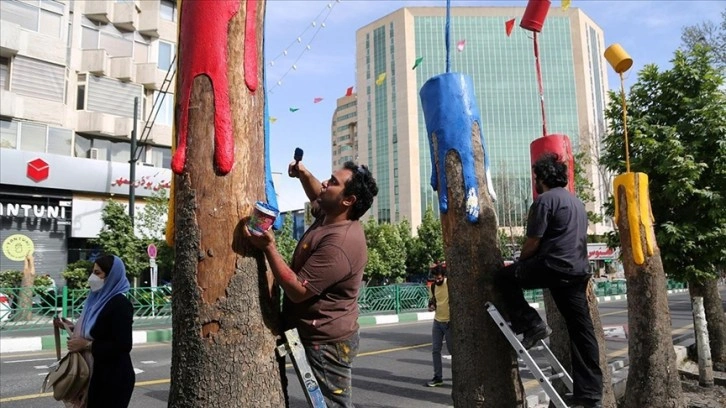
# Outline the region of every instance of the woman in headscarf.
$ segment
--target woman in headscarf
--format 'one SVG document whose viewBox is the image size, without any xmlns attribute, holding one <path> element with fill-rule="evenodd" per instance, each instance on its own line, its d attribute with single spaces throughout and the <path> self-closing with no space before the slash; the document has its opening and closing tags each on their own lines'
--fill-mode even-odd
<svg viewBox="0 0 726 408">
<path fill-rule="evenodd" d="M 99 258 L 94 263 L 92 273 L 89 278 L 90 294 L 85 302 L 82 314 L 73 330 L 73 334 L 68 343 L 68 351 L 73 352 L 82 352 L 91 370 L 89 385 L 87 391 L 78 396 L 73 405 L 78 407 L 97 408 L 128 408 L 134 386 L 135 376 L 130 356 L 132 340 L 133 307 L 125 295 L 130 288 L 123 261 L 115 256 L 106 255 Z"/>
</svg>

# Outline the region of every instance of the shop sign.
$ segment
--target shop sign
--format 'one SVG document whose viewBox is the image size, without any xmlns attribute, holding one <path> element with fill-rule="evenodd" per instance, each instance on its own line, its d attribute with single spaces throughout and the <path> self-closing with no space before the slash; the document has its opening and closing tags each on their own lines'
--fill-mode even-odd
<svg viewBox="0 0 726 408">
<path fill-rule="evenodd" d="M 34 252 L 34 245 L 32 240 L 28 236 L 21 234 L 15 234 L 7 237 L 2 244 L 2 249 L 4 256 L 13 261 L 23 261 L 28 254 Z"/>
<path fill-rule="evenodd" d="M 615 248 L 610 248 L 605 244 L 588 244 L 588 259 L 592 261 L 593 260 L 613 260 L 619 258 L 619 249 Z"/>
<path fill-rule="evenodd" d="M 27 217 L 43 218 L 63 220 L 67 220 L 66 211 L 67 207 L 63 206 L 40 205 L 34 204 L 1 203 L 0 203 L 0 216 L 17 217 Z"/>
</svg>

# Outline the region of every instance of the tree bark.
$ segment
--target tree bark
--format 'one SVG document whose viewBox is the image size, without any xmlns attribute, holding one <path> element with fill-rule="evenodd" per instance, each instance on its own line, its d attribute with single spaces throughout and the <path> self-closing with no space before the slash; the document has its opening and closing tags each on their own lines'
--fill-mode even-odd
<svg viewBox="0 0 726 408">
<path fill-rule="evenodd" d="M 32 252 L 29 252 L 26 256 L 24 260 L 23 276 L 22 279 L 20 292 L 18 298 L 18 304 L 20 312 L 16 314 L 14 320 L 21 321 L 26 321 L 32 319 L 32 313 L 34 292 L 33 288 L 34 284 L 35 276 L 34 258 Z"/>
<path fill-rule="evenodd" d="M 452 356 L 453 389 L 452 396 L 456 407 L 511 408 L 524 406 L 525 395 L 513 349 L 488 314 L 485 305 L 487 299 L 497 299 L 492 283 L 492 274 L 504 265 L 498 245 L 496 214 L 487 190 L 484 172 L 484 153 L 480 140 L 479 128 L 475 123 L 472 140 L 480 209 L 478 223 L 472 224 L 466 221 L 466 196 L 463 182 L 461 158 L 454 150 L 447 153 L 445 163 L 435 163 L 438 174 L 445 172 L 448 182 L 449 211 L 441 216 L 443 240 L 449 278 L 452 340 L 453 344 Z M 433 144 L 437 145 L 435 133 Z"/>
<path fill-rule="evenodd" d="M 711 356 L 714 369 L 718 371 L 726 371 L 726 317 L 718 287 L 718 279 L 711 279 L 702 283 L 697 281 L 689 282 L 689 292 L 692 300 L 695 297 L 703 297 L 704 308 L 706 315 L 707 327 L 709 335 L 709 343 L 711 351 Z"/>
<path fill-rule="evenodd" d="M 242 219 L 251 213 L 253 202 L 265 199 L 264 94 L 261 85 L 256 91 L 245 86 L 244 71 L 245 19 L 250 2 L 239 2 L 239 8 L 229 21 L 228 38 L 216 38 L 226 45 L 229 106 L 233 143 L 234 165 L 229 172 L 222 171 L 213 158 L 220 147 L 215 120 L 223 101 L 219 100 L 218 78 L 213 75 L 198 75 L 192 78 L 185 77 L 184 67 L 195 63 L 194 48 L 180 35 L 178 92 L 183 92 L 184 79 L 191 87 L 184 167 L 180 175 L 175 169 L 175 265 L 173 279 L 173 345 L 169 407 L 279 407 L 285 405 L 285 391 L 282 384 L 283 362 L 275 355 L 276 337 L 279 333 L 279 299 L 272 289 L 272 277 L 260 252 L 253 250 L 240 240 L 240 228 L 245 228 Z M 255 52 L 261 57 L 264 2 L 259 0 L 257 7 Z M 193 0 L 182 2 L 180 27 L 185 24 L 184 16 Z M 216 2 L 203 7 L 228 7 L 231 2 Z M 262 66 L 260 62 L 257 73 L 261 79 Z M 178 106 L 177 115 L 185 107 Z M 204 44 L 213 48 L 214 43 Z M 181 126 L 177 126 L 177 138 Z"/>
<path fill-rule="evenodd" d="M 639 183 L 647 183 L 647 179 L 635 178 L 634 184 L 619 185 L 618 178 L 633 174 L 628 173 L 617 177 L 615 182 L 617 206 L 616 218 L 621 240 L 621 254 L 627 282 L 628 323 L 629 331 L 628 341 L 629 367 L 624 408 L 684 408 L 684 403 L 672 339 L 672 330 L 666 290 L 666 280 L 660 255 L 650 223 L 651 216 L 649 196 L 641 196 L 639 190 L 647 192 L 647 185 L 641 187 Z M 632 225 L 639 229 L 633 232 L 640 242 L 634 242 L 631 236 Z M 639 264 L 635 262 L 641 254 L 645 256 L 643 263 Z M 652 253 L 645 250 L 636 253 L 640 248 L 652 248 Z M 635 219 L 629 219 L 629 212 L 635 215 Z M 647 213 L 639 213 L 642 208 L 647 208 Z"/>
<path fill-rule="evenodd" d="M 599 312 L 597 298 L 591 283 L 587 291 L 587 299 L 594 330 L 598 342 L 599 354 L 599 363 L 603 377 L 603 389 L 602 402 L 603 408 L 616 408 L 617 404 L 612 384 L 612 378 L 608 363 L 607 350 L 602 323 Z M 549 290 L 544 290 L 544 297 L 547 322 L 553 331 L 549 343 L 550 348 L 565 369 L 571 374 L 571 344 L 568 331 L 564 319 L 558 310 Z M 561 381 L 555 381 L 555 388 L 561 396 L 569 392 Z M 554 408 L 554 404 L 550 401 L 549 408 Z"/>
</svg>

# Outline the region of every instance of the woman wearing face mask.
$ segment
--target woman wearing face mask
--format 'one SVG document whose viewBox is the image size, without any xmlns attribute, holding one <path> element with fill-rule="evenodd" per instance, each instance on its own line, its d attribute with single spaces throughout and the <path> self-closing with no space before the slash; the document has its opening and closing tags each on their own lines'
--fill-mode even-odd
<svg viewBox="0 0 726 408">
<path fill-rule="evenodd" d="M 91 373 L 88 390 L 79 395 L 77 400 L 72 402 L 74 407 L 101 408 L 111 407 L 126 408 L 129 404 L 135 381 L 135 374 L 130 357 L 132 339 L 133 307 L 125 295 L 130 287 L 123 262 L 119 257 L 107 255 L 96 260 L 89 278 L 90 294 L 85 302 L 82 314 L 73 330 L 73 334 L 68 343 L 68 351 L 73 352 L 81 352 L 91 368 Z"/>
</svg>

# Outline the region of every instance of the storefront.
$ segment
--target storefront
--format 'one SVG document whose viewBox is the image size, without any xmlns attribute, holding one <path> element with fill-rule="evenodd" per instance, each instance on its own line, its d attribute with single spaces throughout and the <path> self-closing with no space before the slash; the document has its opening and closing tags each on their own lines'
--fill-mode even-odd
<svg viewBox="0 0 726 408">
<path fill-rule="evenodd" d="M 605 243 L 588 243 L 588 257 L 594 277 L 598 278 L 606 278 L 611 280 L 617 278 L 621 278 L 623 272 L 622 265 L 619 259 L 619 248 L 609 248 Z"/>
</svg>

